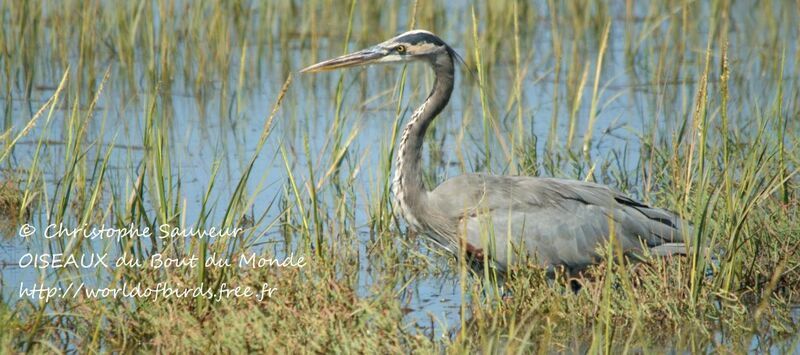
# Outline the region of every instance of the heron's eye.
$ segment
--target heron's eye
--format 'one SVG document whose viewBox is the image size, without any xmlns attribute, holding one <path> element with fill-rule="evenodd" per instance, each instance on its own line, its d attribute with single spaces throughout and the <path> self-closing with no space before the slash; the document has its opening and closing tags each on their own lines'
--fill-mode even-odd
<svg viewBox="0 0 800 355">
<path fill-rule="evenodd" d="M 399 54 L 405 54 L 406 52 L 406 47 L 403 45 L 399 45 L 395 47 L 395 51 Z"/>
</svg>

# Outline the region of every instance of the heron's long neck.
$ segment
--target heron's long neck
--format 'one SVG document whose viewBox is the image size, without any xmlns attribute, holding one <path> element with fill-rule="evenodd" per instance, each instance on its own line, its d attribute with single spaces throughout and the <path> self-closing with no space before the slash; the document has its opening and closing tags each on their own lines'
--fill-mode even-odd
<svg viewBox="0 0 800 355">
<path fill-rule="evenodd" d="M 414 112 L 410 121 L 405 128 L 399 145 L 393 189 L 402 214 L 408 223 L 414 225 L 418 224 L 416 216 L 426 213 L 427 191 L 423 183 L 421 155 L 423 140 L 426 131 L 430 124 L 448 103 L 453 89 L 454 81 L 454 69 L 452 57 L 448 54 L 442 54 L 434 60 L 432 64 L 436 77 L 432 91 L 427 98 Z"/>
</svg>

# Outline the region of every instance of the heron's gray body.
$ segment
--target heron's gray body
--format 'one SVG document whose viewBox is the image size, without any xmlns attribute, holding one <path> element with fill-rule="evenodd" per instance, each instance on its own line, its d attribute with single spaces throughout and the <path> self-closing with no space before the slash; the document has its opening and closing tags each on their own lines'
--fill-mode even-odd
<svg viewBox="0 0 800 355">
<path fill-rule="evenodd" d="M 641 204 L 608 187 L 593 183 L 571 180 L 517 176 L 497 176 L 482 174 L 470 174 L 454 178 L 443 183 L 427 196 L 431 209 L 427 212 L 433 224 L 448 223 L 447 226 L 436 225 L 432 229 L 437 234 L 449 233 L 440 242 L 464 239 L 469 251 L 475 254 L 487 254 L 496 267 L 505 269 L 509 261 L 513 261 L 515 252 L 524 251 L 544 266 L 551 267 L 563 266 L 569 270 L 579 270 L 598 261 L 598 249 L 607 243 L 612 227 L 620 246 L 627 252 L 635 252 L 641 249 L 682 242 L 687 225 L 673 213 Z"/>
<path fill-rule="evenodd" d="M 421 156 L 424 135 L 429 125 L 448 103 L 454 84 L 454 51 L 431 32 L 417 30 L 405 33 L 369 49 L 319 63 L 303 71 L 316 71 L 363 64 L 417 60 L 429 63 L 437 77 L 429 97 L 415 110 L 400 139 L 393 186 L 396 208 L 411 228 L 430 237 L 436 244 L 455 255 L 468 255 L 475 259 L 485 259 L 498 269 L 506 269 L 520 251 L 548 268 L 563 267 L 573 272 L 597 262 L 600 248 L 605 246 L 612 232 L 626 254 L 647 248 L 660 255 L 682 252 L 684 238 L 691 234 L 691 226 L 672 212 L 644 205 L 608 187 L 594 183 L 571 180 L 517 176 L 498 176 L 486 174 L 467 174 L 447 180 L 432 191 L 427 190 L 422 181 Z"/>
</svg>

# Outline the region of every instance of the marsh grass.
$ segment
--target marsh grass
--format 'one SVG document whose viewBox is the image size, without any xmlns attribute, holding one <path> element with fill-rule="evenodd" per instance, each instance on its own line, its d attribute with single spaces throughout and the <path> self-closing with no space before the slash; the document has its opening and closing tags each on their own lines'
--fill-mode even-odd
<svg viewBox="0 0 800 355">
<path fill-rule="evenodd" d="M 705 351 L 797 351 L 800 293 L 800 229 L 797 52 L 797 9 L 780 1 L 756 5 L 672 0 L 643 4 L 584 1 L 492 2 L 463 6 L 426 1 L 360 1 L 192 2 L 162 0 L 121 2 L 81 1 L 0 1 L 0 72 L 3 108 L 0 209 L 15 231 L 21 223 L 108 226 L 243 227 L 242 237 L 225 241 L 22 239 L 9 230 L 5 247 L 72 255 L 102 251 L 143 260 L 154 254 L 236 257 L 253 251 L 269 256 L 306 255 L 310 266 L 300 269 L 179 268 L 171 269 L 120 267 L 99 270 L 63 269 L 26 273 L 3 259 L 0 346 L 6 352 L 91 351 L 236 352 L 305 348 L 307 352 L 541 352 L 560 351 L 623 352 L 676 350 Z M 681 257 L 628 264 L 612 243 L 599 252 L 604 261 L 576 280 L 548 279 L 542 270 L 520 263 L 504 286 L 493 282 L 490 273 L 475 275 L 468 265 L 431 250 L 393 215 L 390 187 L 396 142 L 405 120 L 432 81 L 424 67 L 414 66 L 299 77 L 290 74 L 304 65 L 375 43 L 409 27 L 430 28 L 453 44 L 467 61 L 452 102 L 428 137 L 426 180 L 432 186 L 451 175 L 474 171 L 563 177 L 607 183 L 650 203 L 676 211 L 695 225 L 689 254 Z M 215 302 L 200 298 L 154 300 L 76 297 L 45 300 L 17 296 L 18 274 L 54 286 L 76 281 L 99 287 L 117 287 L 123 283 L 223 286 L 275 284 L 279 293 L 267 302 L 233 298 Z M 446 298 L 418 287 L 443 284 L 442 279 L 458 280 L 452 294 L 461 301 L 458 310 L 444 316 L 419 307 L 418 298 Z"/>
</svg>

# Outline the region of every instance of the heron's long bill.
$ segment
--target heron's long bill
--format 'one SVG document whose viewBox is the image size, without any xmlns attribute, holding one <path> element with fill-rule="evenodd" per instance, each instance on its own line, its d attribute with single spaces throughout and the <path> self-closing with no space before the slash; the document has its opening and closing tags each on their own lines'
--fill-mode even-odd
<svg viewBox="0 0 800 355">
<path fill-rule="evenodd" d="M 370 64 L 383 57 L 386 56 L 385 51 L 377 48 L 370 48 L 328 60 L 312 65 L 301 70 L 300 73 L 325 71 L 330 70 Z"/>
</svg>

